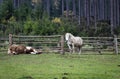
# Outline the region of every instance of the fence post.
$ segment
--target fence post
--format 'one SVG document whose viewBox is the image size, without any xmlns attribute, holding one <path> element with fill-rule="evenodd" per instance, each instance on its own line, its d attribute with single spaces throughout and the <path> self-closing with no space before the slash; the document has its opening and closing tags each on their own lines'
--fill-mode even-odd
<svg viewBox="0 0 120 79">
<path fill-rule="evenodd" d="M 64 54 L 64 35 L 61 35 L 61 54 L 65 55 Z"/>
<path fill-rule="evenodd" d="M 12 44 L 12 34 L 9 34 L 9 46 L 13 45 Z"/>
<path fill-rule="evenodd" d="M 116 54 L 118 55 L 118 44 L 117 37 L 118 36 L 114 35 L 114 49 Z"/>
</svg>

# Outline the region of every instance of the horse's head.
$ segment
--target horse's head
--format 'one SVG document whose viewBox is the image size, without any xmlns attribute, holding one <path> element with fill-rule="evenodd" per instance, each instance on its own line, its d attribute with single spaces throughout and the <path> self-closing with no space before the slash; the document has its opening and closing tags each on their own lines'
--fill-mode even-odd
<svg viewBox="0 0 120 79">
<path fill-rule="evenodd" d="M 66 32 L 65 37 L 66 42 L 68 42 L 71 38 L 72 34 L 71 33 L 67 33 Z"/>
<path fill-rule="evenodd" d="M 67 42 L 69 39 L 69 33 L 66 33 L 65 36 L 65 41 Z"/>
<path fill-rule="evenodd" d="M 17 45 L 14 44 L 12 45 L 8 48 L 8 54 L 16 54 L 16 49 Z"/>
</svg>

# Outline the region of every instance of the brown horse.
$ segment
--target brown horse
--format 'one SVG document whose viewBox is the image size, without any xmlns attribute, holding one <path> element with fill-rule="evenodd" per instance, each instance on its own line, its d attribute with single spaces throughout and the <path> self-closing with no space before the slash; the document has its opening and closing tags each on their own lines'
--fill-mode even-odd
<svg viewBox="0 0 120 79">
<path fill-rule="evenodd" d="M 36 54 L 41 53 L 39 50 L 39 52 L 35 49 L 34 48 L 29 46 L 19 45 L 14 44 L 12 45 L 8 48 L 8 54 L 16 54 L 14 55 L 19 54 Z"/>
</svg>

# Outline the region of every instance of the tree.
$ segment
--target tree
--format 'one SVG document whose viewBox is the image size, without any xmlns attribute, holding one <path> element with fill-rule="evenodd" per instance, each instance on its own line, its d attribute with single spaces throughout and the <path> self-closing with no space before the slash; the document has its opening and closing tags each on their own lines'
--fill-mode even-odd
<svg viewBox="0 0 120 79">
<path fill-rule="evenodd" d="M 51 12 L 51 17 L 58 17 L 62 14 L 61 10 L 61 6 L 63 6 L 59 3 L 61 3 L 61 0 L 51 0 L 51 6 L 50 11 L 51 9 L 50 14 Z"/>
<path fill-rule="evenodd" d="M 114 12 L 113 7 L 113 0 L 109 0 L 111 1 L 111 33 L 113 36 L 114 32 L 113 34 L 114 21 L 113 10 Z"/>
<path fill-rule="evenodd" d="M 72 0 L 73 6 L 73 15 L 76 16 L 76 5 L 75 0 Z"/>
<path fill-rule="evenodd" d="M 117 20 L 116 18 L 117 18 L 116 14 L 117 16 L 117 12 L 116 1 L 118 0 L 114 0 L 113 3 L 113 13 L 114 11 L 113 15 L 114 23 L 114 28 L 116 28 L 116 24 Z"/>
<path fill-rule="evenodd" d="M 87 22 L 87 30 L 89 28 L 90 22 L 90 1 L 89 0 L 85 0 L 85 14 Z"/>
<path fill-rule="evenodd" d="M 29 15 L 30 17 L 32 13 L 32 8 L 30 4 L 27 3 L 29 2 L 26 2 L 24 3 L 17 9 L 15 9 L 15 15 L 17 19 L 17 20 L 21 21 L 25 21 Z"/>
<path fill-rule="evenodd" d="M 0 19 L 2 22 L 5 21 L 9 20 L 11 16 L 12 16 L 14 12 L 14 8 L 13 5 L 12 0 L 7 0 L 9 1 L 6 0 L 4 1 L 3 2 L 0 6 L 1 6 L 0 9 Z"/>
<path fill-rule="evenodd" d="M 50 17 L 50 0 L 46 0 L 47 4 L 47 12 Z"/>
<path fill-rule="evenodd" d="M 100 7 L 101 5 L 100 10 L 101 20 L 105 20 L 104 19 L 105 14 L 104 16 L 105 10 L 103 9 L 105 9 L 104 5 L 105 7 L 104 3 L 105 4 L 104 0 L 100 0 Z"/>
<path fill-rule="evenodd" d="M 64 0 L 62 0 L 62 16 L 64 13 Z"/>
<path fill-rule="evenodd" d="M 44 7 L 42 2 L 38 2 L 35 6 L 35 7 L 32 12 L 34 17 L 31 17 L 39 20 L 42 18 L 44 11 Z"/>
<path fill-rule="evenodd" d="M 120 1 L 118 0 L 117 1 L 117 20 L 119 26 L 120 24 Z"/>
<path fill-rule="evenodd" d="M 81 20 L 81 2 L 80 4 L 81 0 L 78 1 L 79 9 L 79 19 L 78 17 L 79 21 L 79 26 L 81 22 L 80 18 Z"/>
<path fill-rule="evenodd" d="M 95 30 L 97 30 L 97 5 L 96 0 L 94 0 L 94 18 L 95 26 Z"/>
<path fill-rule="evenodd" d="M 66 0 L 66 17 L 68 17 L 69 13 L 69 0 Z"/>
<path fill-rule="evenodd" d="M 119 21 L 120 23 L 120 1 L 118 0 L 117 0 L 116 4 L 117 3 L 116 7 L 117 5 L 117 25 L 119 26 L 120 25 Z"/>
</svg>

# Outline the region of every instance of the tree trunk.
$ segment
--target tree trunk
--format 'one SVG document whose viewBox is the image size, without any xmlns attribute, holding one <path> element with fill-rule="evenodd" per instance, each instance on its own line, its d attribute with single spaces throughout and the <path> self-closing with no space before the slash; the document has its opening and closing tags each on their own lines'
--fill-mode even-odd
<svg viewBox="0 0 120 79">
<path fill-rule="evenodd" d="M 94 0 L 94 17 L 95 27 L 95 31 L 97 31 L 97 5 L 96 0 Z"/>
<path fill-rule="evenodd" d="M 116 17 L 117 13 L 116 10 L 117 12 L 116 8 L 117 8 L 116 4 L 116 0 L 113 0 L 113 8 L 114 12 L 113 10 L 114 14 L 113 12 L 114 24 L 114 28 L 116 28 L 116 19 L 117 15 Z"/>
<path fill-rule="evenodd" d="M 50 15 L 50 0 L 47 0 L 47 11 L 49 17 Z"/>
<path fill-rule="evenodd" d="M 99 21 L 100 19 L 100 0 L 97 0 L 96 4 L 97 6 L 97 15 Z"/>
<path fill-rule="evenodd" d="M 62 0 L 62 15 L 64 15 L 64 0 Z"/>
<path fill-rule="evenodd" d="M 76 16 L 76 5 L 75 0 L 72 0 L 73 4 L 73 15 Z"/>
<path fill-rule="evenodd" d="M 104 0 L 104 20 L 108 20 L 108 7 L 109 3 L 108 0 Z"/>
<path fill-rule="evenodd" d="M 66 0 L 66 17 L 68 17 L 69 13 L 69 0 Z"/>
<path fill-rule="evenodd" d="M 87 9 L 87 0 L 84 0 L 84 9 L 85 19 L 86 17 L 87 13 L 86 15 L 87 11 L 86 13 Z"/>
<path fill-rule="evenodd" d="M 81 17 L 81 10 L 80 12 L 81 6 L 81 0 L 77 0 L 80 2 L 78 2 L 79 8 L 79 16 L 78 21 L 79 19 L 79 26 L 81 23 L 81 19 L 80 21 Z"/>
<path fill-rule="evenodd" d="M 119 21 L 120 22 L 119 18 L 120 20 L 120 8 L 119 10 L 120 6 L 120 1 L 118 0 L 117 1 L 117 26 L 119 26 L 120 25 Z"/>
<path fill-rule="evenodd" d="M 18 0 L 18 4 L 17 2 L 18 8 L 20 6 L 19 3 L 20 5 L 20 0 Z"/>
<path fill-rule="evenodd" d="M 90 1 L 89 0 L 85 0 L 85 14 L 87 22 L 87 30 L 89 28 L 90 22 Z"/>
<path fill-rule="evenodd" d="M 113 7 L 113 0 L 109 0 L 111 1 L 111 34 L 113 35 L 114 34 L 113 31 L 114 22 L 113 19 L 114 21 L 113 14 L 113 10 L 114 12 Z"/>
<path fill-rule="evenodd" d="M 101 20 L 104 20 L 104 18 L 105 14 L 104 16 L 105 10 L 105 4 L 104 0 L 100 0 L 101 2 Z"/>
<path fill-rule="evenodd" d="M 13 0 L 13 3 L 15 9 L 16 7 L 16 0 Z"/>
</svg>

